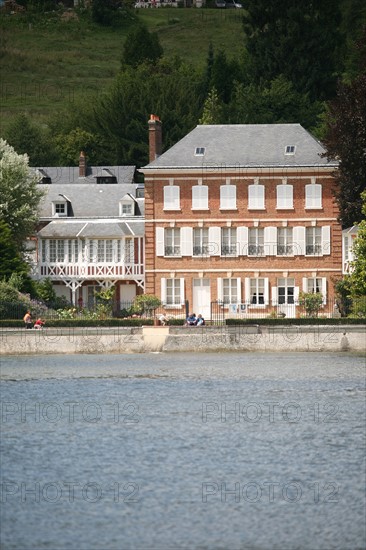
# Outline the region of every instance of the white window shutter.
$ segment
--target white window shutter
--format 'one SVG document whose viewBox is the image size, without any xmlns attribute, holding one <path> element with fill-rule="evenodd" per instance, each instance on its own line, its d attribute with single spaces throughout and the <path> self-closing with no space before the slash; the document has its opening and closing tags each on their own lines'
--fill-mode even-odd
<svg viewBox="0 0 366 550">
<path fill-rule="evenodd" d="M 164 256 L 164 234 L 165 232 L 164 228 L 160 227 L 156 227 L 156 255 L 159 256 Z"/>
<path fill-rule="evenodd" d="M 208 186 L 204 185 L 198 185 L 192 187 L 192 209 L 208 209 Z"/>
<path fill-rule="evenodd" d="M 312 208 L 322 208 L 322 184 L 310 184 L 305 186 L 305 198 L 306 196 L 305 204 L 305 208 L 311 209 Z"/>
<path fill-rule="evenodd" d="M 277 292 L 277 288 L 276 286 L 272 286 L 271 293 L 272 304 L 273 306 L 277 305 L 278 299 Z"/>
<path fill-rule="evenodd" d="M 229 186 L 223 185 L 221 186 L 220 187 L 220 209 L 227 209 L 228 207 L 228 202 L 227 189 L 225 189 Z"/>
<path fill-rule="evenodd" d="M 238 304 L 240 304 L 242 299 L 241 284 L 241 277 L 237 278 L 237 300 Z"/>
<path fill-rule="evenodd" d="M 322 279 L 322 286 L 323 304 L 325 305 L 327 302 L 327 279 L 328 278 L 324 277 Z"/>
<path fill-rule="evenodd" d="M 220 209 L 236 209 L 236 186 L 234 185 L 222 185 L 224 186 L 220 186 Z"/>
<path fill-rule="evenodd" d="M 250 278 L 248 277 L 246 277 L 244 281 L 245 296 L 244 300 L 246 304 L 250 304 Z"/>
<path fill-rule="evenodd" d="M 294 298 L 295 304 L 298 303 L 299 299 L 299 290 L 300 290 L 298 286 L 295 286 L 294 289 Z"/>
<path fill-rule="evenodd" d="M 180 206 L 180 190 L 179 186 L 170 186 L 170 185 L 164 187 L 164 209 L 169 210 L 179 210 Z"/>
<path fill-rule="evenodd" d="M 244 226 L 241 226 L 237 228 L 237 255 L 240 256 L 246 256 L 248 253 L 248 227 Z"/>
<path fill-rule="evenodd" d="M 181 242 L 181 255 L 184 256 L 193 256 L 193 228 L 191 227 L 182 227 L 180 232 Z"/>
<path fill-rule="evenodd" d="M 303 292 L 307 293 L 308 291 L 308 279 L 305 277 L 303 277 L 302 280 L 302 288 Z"/>
<path fill-rule="evenodd" d="M 265 227 L 264 230 L 264 246 L 265 254 L 268 255 L 277 255 L 277 228 L 275 227 Z"/>
<path fill-rule="evenodd" d="M 277 201 L 276 208 L 279 209 L 287 209 L 293 208 L 293 186 L 291 185 L 285 184 L 287 185 L 277 185 Z"/>
<path fill-rule="evenodd" d="M 264 185 L 254 184 L 256 185 L 248 185 L 248 209 L 264 209 L 265 199 L 265 190 Z"/>
<path fill-rule="evenodd" d="M 209 240 L 208 244 L 209 248 L 209 254 L 212 256 L 220 256 L 221 254 L 221 229 L 222 228 L 213 226 L 214 227 L 209 227 Z"/>
<path fill-rule="evenodd" d="M 218 301 L 222 301 L 223 299 L 223 282 L 222 278 L 218 278 L 217 281 L 217 299 Z"/>
<path fill-rule="evenodd" d="M 183 306 L 185 302 L 185 291 L 184 282 L 184 278 L 180 278 L 180 302 Z"/>
<path fill-rule="evenodd" d="M 323 255 L 329 255 L 331 252 L 331 240 L 330 236 L 331 236 L 330 230 L 331 230 L 330 226 L 322 226 L 322 251 Z"/>
<path fill-rule="evenodd" d="M 267 305 L 269 304 L 269 278 L 264 278 L 264 304 Z"/>
<path fill-rule="evenodd" d="M 164 305 L 166 304 L 167 298 L 167 285 L 166 278 L 161 278 L 161 300 Z"/>
<path fill-rule="evenodd" d="M 301 226 L 295 226 L 293 229 L 293 243 L 294 255 L 305 255 L 305 251 L 306 233 L 305 227 Z"/>
</svg>

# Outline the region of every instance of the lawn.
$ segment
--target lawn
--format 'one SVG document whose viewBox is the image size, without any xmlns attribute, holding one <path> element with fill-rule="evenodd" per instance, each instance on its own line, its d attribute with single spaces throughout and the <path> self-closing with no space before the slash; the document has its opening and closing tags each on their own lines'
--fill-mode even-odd
<svg viewBox="0 0 366 550">
<path fill-rule="evenodd" d="M 41 122 L 45 122 L 51 113 L 81 99 L 88 99 L 108 87 L 119 69 L 122 47 L 129 28 L 115 29 L 99 27 L 86 21 L 73 19 L 63 22 L 57 14 L 50 14 L 31 21 L 28 16 L 0 17 L 0 72 L 1 76 L 0 135 L 13 116 L 20 112 L 25 112 Z M 158 32 L 165 56 L 178 55 L 197 66 L 203 66 L 207 56 L 208 46 L 211 41 L 215 49 L 224 49 L 230 57 L 236 56 L 243 42 L 241 12 L 232 10 L 163 8 L 136 10 L 136 16 L 144 22 L 149 30 Z"/>
</svg>

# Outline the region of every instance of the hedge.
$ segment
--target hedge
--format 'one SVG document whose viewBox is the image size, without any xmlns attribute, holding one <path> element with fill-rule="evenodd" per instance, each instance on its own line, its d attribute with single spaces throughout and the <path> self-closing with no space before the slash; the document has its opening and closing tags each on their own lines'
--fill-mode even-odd
<svg viewBox="0 0 366 550">
<path fill-rule="evenodd" d="M 225 320 L 226 325 L 302 325 L 366 325 L 366 318 L 352 318 L 348 317 L 340 318 L 322 318 L 270 318 L 248 319 L 231 319 L 229 318 Z"/>
<path fill-rule="evenodd" d="M 132 318 L 134 319 L 118 319 L 114 318 L 112 319 L 99 320 L 93 319 L 50 319 L 46 321 L 46 327 L 50 328 L 55 327 L 55 328 L 62 327 L 115 327 L 139 327 L 145 325 L 153 325 L 154 321 L 150 319 Z M 0 320 L 0 327 L 15 328 L 24 328 L 25 326 L 23 320 Z"/>
</svg>

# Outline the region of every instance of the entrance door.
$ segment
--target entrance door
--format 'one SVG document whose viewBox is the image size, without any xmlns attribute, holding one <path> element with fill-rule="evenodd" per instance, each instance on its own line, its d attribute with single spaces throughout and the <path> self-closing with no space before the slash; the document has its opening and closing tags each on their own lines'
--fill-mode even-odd
<svg viewBox="0 0 366 550">
<path fill-rule="evenodd" d="M 285 313 L 286 317 L 296 317 L 295 294 L 294 278 L 278 278 L 278 312 Z"/>
<path fill-rule="evenodd" d="M 197 316 L 200 312 L 205 319 L 209 319 L 210 317 L 211 294 L 210 293 L 210 280 L 201 278 L 202 279 L 193 279 L 193 311 Z"/>
</svg>

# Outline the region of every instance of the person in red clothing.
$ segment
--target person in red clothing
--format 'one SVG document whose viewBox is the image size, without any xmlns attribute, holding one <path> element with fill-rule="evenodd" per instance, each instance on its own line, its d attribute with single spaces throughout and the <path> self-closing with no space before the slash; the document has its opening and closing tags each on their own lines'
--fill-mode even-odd
<svg viewBox="0 0 366 550">
<path fill-rule="evenodd" d="M 34 329 L 42 329 L 45 324 L 45 322 L 40 318 L 38 318 L 35 323 L 34 325 Z"/>
</svg>

